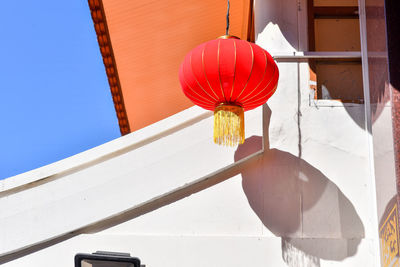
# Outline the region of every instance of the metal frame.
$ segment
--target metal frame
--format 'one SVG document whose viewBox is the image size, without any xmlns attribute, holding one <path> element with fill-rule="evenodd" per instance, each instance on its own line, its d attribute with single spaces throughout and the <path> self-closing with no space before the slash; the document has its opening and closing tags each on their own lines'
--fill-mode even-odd
<svg viewBox="0 0 400 267">
<path fill-rule="evenodd" d="M 273 55 L 274 60 L 278 62 L 298 62 L 307 61 L 310 59 L 354 59 L 361 60 L 361 52 L 349 52 L 346 51 L 342 52 L 295 52 L 291 55 L 289 54 Z"/>
<path fill-rule="evenodd" d="M 75 267 L 82 267 L 82 261 L 85 260 L 91 260 L 107 262 L 114 263 L 118 262 L 121 263 L 129 263 L 133 265 L 135 267 L 140 267 L 141 265 L 140 259 L 135 257 L 131 257 L 129 253 L 125 253 L 105 252 L 100 252 L 100 251 L 92 254 L 88 254 L 82 253 L 76 254 L 74 259 L 75 265 Z"/>
</svg>

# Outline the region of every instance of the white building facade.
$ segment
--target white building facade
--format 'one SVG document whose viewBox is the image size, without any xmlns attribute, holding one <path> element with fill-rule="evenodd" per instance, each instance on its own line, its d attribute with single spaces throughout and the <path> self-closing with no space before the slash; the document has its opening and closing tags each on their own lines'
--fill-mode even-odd
<svg viewBox="0 0 400 267">
<path fill-rule="evenodd" d="M 81 252 L 91 253 L 97 250 L 127 252 L 138 258 L 147 266 L 219 266 L 388 266 L 380 255 L 385 255 L 379 230 L 390 216 L 396 194 L 391 103 L 371 103 L 368 66 L 366 2 L 362 0 L 358 3 L 361 52 L 329 53 L 308 50 L 307 0 L 256 0 L 254 4 L 256 43 L 271 53 L 276 59 L 280 72 L 278 89 L 265 106 L 246 112 L 246 142 L 235 149 L 215 145 L 212 140 L 213 114 L 197 107 L 193 107 L 142 129 L 90 150 L 47 166 L 0 181 L 0 262 L 7 266 L 72 266 L 74 255 Z M 328 57 L 357 58 L 362 61 L 364 103 L 350 103 L 328 99 L 316 99 L 310 86 L 314 82 L 310 76 L 309 59 L 324 59 Z M 396 257 L 389 264 L 395 264 Z"/>
</svg>

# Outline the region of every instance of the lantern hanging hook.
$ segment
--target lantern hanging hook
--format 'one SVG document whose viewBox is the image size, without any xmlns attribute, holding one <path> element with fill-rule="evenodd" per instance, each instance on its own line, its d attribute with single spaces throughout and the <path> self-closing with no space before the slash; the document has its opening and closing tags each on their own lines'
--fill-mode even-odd
<svg viewBox="0 0 400 267">
<path fill-rule="evenodd" d="M 230 2 L 231 1 L 227 0 L 227 1 L 227 7 L 226 22 L 226 35 L 229 35 L 229 25 L 230 27 L 229 18 Z"/>
</svg>

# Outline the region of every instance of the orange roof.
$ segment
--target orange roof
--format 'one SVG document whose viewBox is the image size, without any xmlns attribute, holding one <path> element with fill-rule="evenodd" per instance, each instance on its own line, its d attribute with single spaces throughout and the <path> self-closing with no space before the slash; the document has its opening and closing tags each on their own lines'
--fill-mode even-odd
<svg viewBox="0 0 400 267">
<path fill-rule="evenodd" d="M 225 26 L 226 2 L 211 0 L 193 1 L 169 0 L 165 1 L 97 0 L 88 0 L 110 86 L 122 134 L 139 129 L 179 112 L 193 105 L 182 93 L 178 79 L 178 69 L 186 53 L 199 44 L 225 34 Z M 230 34 L 238 36 L 244 39 L 249 39 L 251 30 L 252 22 L 249 23 L 252 0 L 231 0 L 230 19 Z"/>
</svg>

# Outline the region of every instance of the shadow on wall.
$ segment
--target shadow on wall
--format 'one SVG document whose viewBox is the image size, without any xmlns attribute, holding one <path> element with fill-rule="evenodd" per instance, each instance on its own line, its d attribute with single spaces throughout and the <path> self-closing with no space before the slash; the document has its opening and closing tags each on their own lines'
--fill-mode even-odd
<svg viewBox="0 0 400 267">
<path fill-rule="evenodd" d="M 383 213 L 379 219 L 379 227 L 381 227 L 386 221 L 391 213 L 392 213 L 395 206 L 397 207 L 398 202 L 397 198 L 397 194 L 390 199 L 386 205 L 385 209 Z"/>
<path fill-rule="evenodd" d="M 319 266 L 320 259 L 340 261 L 356 254 L 359 243 L 364 236 L 364 227 L 353 205 L 333 182 L 317 169 L 304 160 L 284 151 L 269 148 L 268 142 L 266 142 L 264 155 L 250 167 L 242 171 L 242 186 L 251 207 L 263 223 L 274 235 L 282 237 L 282 258 L 290 266 Z M 262 145 L 262 137 L 253 136 L 245 140 L 244 144 L 239 146 L 235 154 L 235 162 L 261 149 Z"/>
</svg>

